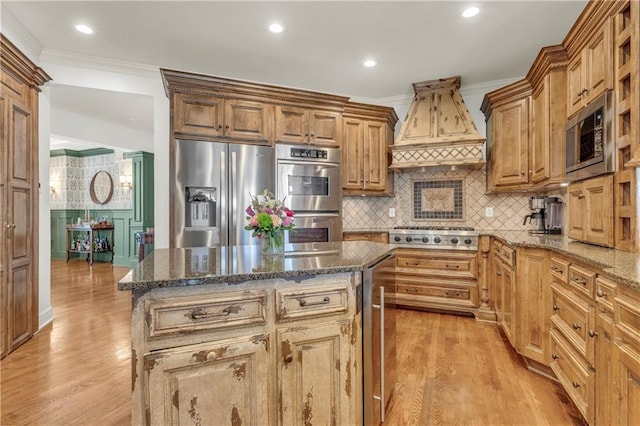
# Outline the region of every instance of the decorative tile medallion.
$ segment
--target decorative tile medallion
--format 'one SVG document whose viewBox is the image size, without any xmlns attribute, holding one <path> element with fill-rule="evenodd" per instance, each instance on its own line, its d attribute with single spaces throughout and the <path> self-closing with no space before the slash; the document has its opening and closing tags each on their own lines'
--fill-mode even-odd
<svg viewBox="0 0 640 426">
<path fill-rule="evenodd" d="M 464 220 L 464 179 L 458 180 L 443 180 L 413 181 L 413 220 Z"/>
</svg>

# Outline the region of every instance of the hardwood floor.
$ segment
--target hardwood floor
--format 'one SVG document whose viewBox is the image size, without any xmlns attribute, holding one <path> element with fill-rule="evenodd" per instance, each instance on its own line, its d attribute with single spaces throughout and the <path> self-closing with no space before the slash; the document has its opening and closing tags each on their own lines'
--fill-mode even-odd
<svg viewBox="0 0 640 426">
<path fill-rule="evenodd" d="M 117 291 L 116 283 L 129 269 L 98 262 L 91 268 L 83 261 L 66 262 L 54 260 L 52 264 L 52 302 L 55 319 L 51 325 L 1 362 L 1 425 L 130 425 L 130 293 Z M 387 425 L 577 425 L 584 423 L 560 386 L 526 369 L 494 325 L 478 323 L 471 318 L 414 311 L 398 310 L 398 382 Z"/>
</svg>

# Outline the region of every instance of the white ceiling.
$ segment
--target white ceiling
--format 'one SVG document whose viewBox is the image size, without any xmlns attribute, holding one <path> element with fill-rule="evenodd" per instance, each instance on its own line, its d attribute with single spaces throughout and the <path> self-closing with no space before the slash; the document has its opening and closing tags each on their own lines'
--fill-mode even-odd
<svg viewBox="0 0 640 426">
<path fill-rule="evenodd" d="M 289 1 L 285 2 L 207 1 L 185 2 L 131 1 L 12 1 L 2 0 L 2 12 L 9 11 L 45 50 L 61 51 L 280 85 L 351 96 L 357 99 L 378 99 L 410 94 L 412 82 L 461 75 L 464 85 L 524 76 L 541 47 L 561 42 L 587 1 L 373 1 Z M 96 113 L 129 126 L 144 126 L 144 118 L 131 122 L 126 111 L 111 111 L 110 115 L 102 108 L 89 106 L 103 94 L 81 93 L 87 89 L 57 87 L 52 98 L 52 107 Z M 472 19 L 461 18 L 462 10 L 472 4 L 480 6 L 480 13 Z M 79 21 L 92 26 L 96 32 L 91 36 L 80 34 L 73 28 Z M 266 27 L 273 21 L 283 22 L 286 29 L 280 34 L 269 33 Z M 375 68 L 364 68 L 361 63 L 370 56 L 379 62 Z"/>
</svg>

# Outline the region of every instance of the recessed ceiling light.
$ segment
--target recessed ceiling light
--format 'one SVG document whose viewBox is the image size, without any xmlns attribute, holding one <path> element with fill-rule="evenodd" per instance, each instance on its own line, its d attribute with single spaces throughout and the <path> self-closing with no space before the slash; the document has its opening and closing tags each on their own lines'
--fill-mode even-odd
<svg viewBox="0 0 640 426">
<path fill-rule="evenodd" d="M 470 7 L 463 11 L 462 16 L 466 18 L 469 18 L 474 16 L 478 14 L 479 12 L 479 8 L 475 7 Z"/>
<path fill-rule="evenodd" d="M 79 24 L 75 26 L 75 29 L 80 32 L 86 34 L 93 34 L 93 32 L 94 32 L 92 28 L 86 25 L 82 24 Z"/>
<path fill-rule="evenodd" d="M 280 33 L 284 31 L 284 26 L 278 23 L 274 23 L 268 26 L 269 30 L 273 33 Z"/>
<path fill-rule="evenodd" d="M 366 67 L 374 67 L 377 63 L 376 61 L 372 59 L 368 59 L 363 62 L 363 65 Z"/>
</svg>

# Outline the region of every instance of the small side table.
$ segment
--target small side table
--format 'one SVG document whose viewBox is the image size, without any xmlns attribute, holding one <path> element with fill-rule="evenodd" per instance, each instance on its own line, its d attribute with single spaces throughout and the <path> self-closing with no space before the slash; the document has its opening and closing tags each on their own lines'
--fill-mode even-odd
<svg viewBox="0 0 640 426">
<path fill-rule="evenodd" d="M 71 253 L 83 253 L 87 254 L 87 262 L 93 266 L 95 253 L 111 253 L 110 263 L 113 264 L 114 254 L 114 226 L 111 224 L 102 225 L 96 224 L 94 225 L 66 225 L 67 234 L 66 239 L 66 262 L 68 262 Z"/>
</svg>

